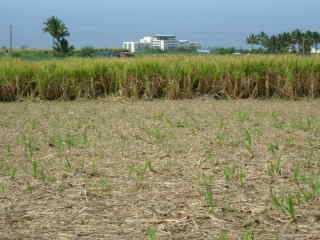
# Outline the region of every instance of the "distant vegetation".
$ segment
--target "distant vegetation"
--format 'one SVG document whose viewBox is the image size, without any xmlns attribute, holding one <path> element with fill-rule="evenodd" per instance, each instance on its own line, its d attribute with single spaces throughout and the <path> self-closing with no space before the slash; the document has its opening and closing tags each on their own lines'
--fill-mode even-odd
<svg viewBox="0 0 320 240">
<path fill-rule="evenodd" d="M 4 101 L 27 97 L 36 97 L 49 100 L 60 99 L 73 99 L 81 97 L 94 98 L 101 96 L 116 95 L 139 98 L 166 98 L 173 99 L 190 98 L 201 95 L 208 94 L 218 98 L 260 98 L 279 97 L 283 98 L 320 97 L 320 57 L 276 56 L 269 56 L 250 56 L 234 57 L 230 56 L 204 57 L 182 56 L 152 57 L 141 57 L 133 59 L 72 59 L 56 61 L 28 62 L 14 59 L 0 60 L 0 99 Z"/>
<path fill-rule="evenodd" d="M 127 51 L 120 48 L 94 48 L 89 46 L 78 49 L 74 49 L 71 53 L 70 51 L 67 55 L 63 55 L 57 54 L 54 50 L 46 49 L 14 49 L 10 55 L 5 48 L 0 49 L 0 58 L 7 58 L 9 57 L 24 60 L 36 61 L 47 60 L 63 60 L 67 58 L 74 57 L 88 58 L 99 57 L 118 57 L 120 52 Z"/>
<path fill-rule="evenodd" d="M 252 33 L 246 40 L 248 44 L 252 46 L 253 52 L 274 53 L 290 53 L 309 54 L 312 47 L 317 48 L 320 42 L 320 33 L 318 32 L 296 30 L 291 32 L 286 32 L 275 35 L 270 36 L 266 33 L 262 32 L 256 35 Z M 259 49 L 257 50 L 253 47 L 258 47 Z"/>
</svg>

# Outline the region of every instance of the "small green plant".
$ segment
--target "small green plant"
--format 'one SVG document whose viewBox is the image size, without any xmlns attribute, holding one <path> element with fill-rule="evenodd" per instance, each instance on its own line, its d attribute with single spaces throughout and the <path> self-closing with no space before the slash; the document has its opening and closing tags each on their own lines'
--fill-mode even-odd
<svg viewBox="0 0 320 240">
<path fill-rule="evenodd" d="M 147 236 L 148 240 L 156 240 L 157 238 L 156 229 L 153 227 L 149 227 L 147 230 Z"/>
<path fill-rule="evenodd" d="M 27 159 L 27 160 L 32 161 L 35 148 L 34 146 L 31 138 L 26 136 L 27 135 L 23 135 L 23 140 L 25 155 Z"/>
<path fill-rule="evenodd" d="M 213 147 L 211 147 L 207 144 L 203 144 L 202 146 L 205 156 L 206 159 L 205 160 L 211 163 L 215 164 L 216 162 L 216 155 L 212 148 Z"/>
<path fill-rule="evenodd" d="M 70 160 L 66 159 L 64 161 L 64 166 L 67 171 L 70 171 L 72 169 L 72 165 Z"/>
<path fill-rule="evenodd" d="M 154 168 L 152 164 L 152 161 L 150 160 L 145 160 L 144 165 L 145 169 L 151 171 L 149 172 L 157 173 L 157 172 Z"/>
<path fill-rule="evenodd" d="M 26 187 L 24 191 L 28 193 L 32 193 L 33 191 L 33 186 L 28 182 Z"/>
<path fill-rule="evenodd" d="M 214 206 L 215 208 L 213 195 L 212 191 L 208 188 L 210 187 L 206 187 L 204 193 L 204 199 L 208 207 L 209 211 L 209 213 L 213 213 L 214 211 Z"/>
<path fill-rule="evenodd" d="M 235 113 L 236 118 L 239 122 L 243 123 L 249 120 L 249 113 L 247 112 L 241 111 L 239 111 Z"/>
<path fill-rule="evenodd" d="M 92 162 L 90 175 L 93 176 L 98 176 L 99 175 L 97 165 L 97 163 L 94 159 Z"/>
<path fill-rule="evenodd" d="M 6 192 L 7 188 L 3 183 L 0 183 L 0 194 L 2 194 Z"/>
<path fill-rule="evenodd" d="M 130 166 L 129 169 L 129 177 L 134 179 L 138 181 L 143 181 L 145 176 L 146 170 L 144 167 L 138 166 Z"/>
<path fill-rule="evenodd" d="M 296 184 L 299 184 L 300 182 L 305 180 L 305 177 L 301 174 L 301 170 L 300 166 L 297 166 L 293 168 L 292 172 L 292 174 L 293 172 L 292 177 Z"/>
<path fill-rule="evenodd" d="M 320 180 L 318 176 L 313 176 L 312 178 L 311 176 L 310 185 L 309 183 L 311 190 L 312 188 L 313 195 L 316 197 L 320 196 Z"/>
<path fill-rule="evenodd" d="M 35 178 L 39 177 L 38 176 L 38 167 L 39 169 L 38 162 L 36 161 L 32 161 L 32 176 Z"/>
<path fill-rule="evenodd" d="M 207 188 L 213 184 L 214 178 L 213 176 L 209 175 L 201 174 L 199 177 L 199 184 L 201 187 L 205 187 Z"/>
<path fill-rule="evenodd" d="M 218 129 L 222 130 L 225 129 L 226 123 L 225 124 L 225 119 L 223 118 L 224 119 L 219 119 L 218 125 Z"/>
<path fill-rule="evenodd" d="M 38 161 L 33 160 L 32 163 L 32 177 L 33 177 L 40 180 L 46 184 L 55 182 L 56 180 L 57 179 L 53 176 L 50 176 L 46 175 L 46 173 L 44 169 Z"/>
<path fill-rule="evenodd" d="M 69 133 L 69 134 L 66 135 L 66 144 L 69 149 L 76 146 L 77 142 L 76 144 L 76 139 L 75 135 Z"/>
<path fill-rule="evenodd" d="M 252 137 L 250 133 L 246 128 L 244 131 L 244 145 L 248 152 L 253 155 L 253 141 Z"/>
<path fill-rule="evenodd" d="M 282 196 L 276 196 L 271 190 L 271 195 L 272 205 L 276 208 L 280 210 L 285 214 L 291 217 L 292 221 L 296 219 L 296 210 L 295 206 L 296 202 L 296 196 L 292 194 L 286 194 Z"/>
<path fill-rule="evenodd" d="M 223 144 L 226 142 L 227 138 L 227 134 L 224 132 L 218 132 L 216 135 L 216 141 L 217 143 L 222 145 Z"/>
<path fill-rule="evenodd" d="M 247 177 L 247 173 L 245 169 L 241 168 L 239 168 L 239 174 L 238 172 L 239 176 L 239 181 L 241 186 L 245 185 L 245 184 Z"/>
<path fill-rule="evenodd" d="M 289 137 L 286 141 L 287 145 L 292 146 L 294 146 L 296 144 L 296 140 L 292 137 Z"/>
<path fill-rule="evenodd" d="M 10 144 L 7 144 L 6 147 L 6 158 L 9 159 L 13 156 L 12 149 Z"/>
<path fill-rule="evenodd" d="M 229 240 L 230 238 L 229 239 L 229 235 L 228 231 L 221 231 L 217 237 L 216 236 L 215 240 Z"/>
<path fill-rule="evenodd" d="M 150 160 L 145 160 L 143 165 L 130 166 L 129 169 L 129 177 L 133 178 L 138 181 L 143 181 L 145 177 L 146 172 L 149 171 L 154 173 L 158 172 L 153 168 L 152 163 Z"/>
<path fill-rule="evenodd" d="M 245 240 L 254 240 L 255 238 L 254 237 L 254 233 L 250 230 L 246 230 L 245 233 L 244 233 L 242 238 L 240 239 Z"/>
<path fill-rule="evenodd" d="M 101 190 L 105 192 L 107 192 L 111 190 L 111 187 L 109 182 L 107 178 L 105 177 L 101 177 L 99 181 L 99 185 Z"/>
<path fill-rule="evenodd" d="M 16 177 L 17 173 L 17 169 L 14 167 L 10 167 L 8 170 L 8 175 L 9 175 L 11 180 L 14 180 Z"/>
<path fill-rule="evenodd" d="M 236 170 L 235 172 L 235 167 L 233 166 L 229 167 L 231 166 L 228 166 L 224 168 L 224 173 L 223 171 L 224 175 L 225 181 L 229 182 L 230 181 L 234 178 L 235 174 Z"/>
<path fill-rule="evenodd" d="M 52 136 L 49 142 L 49 146 L 54 147 L 56 147 L 61 154 L 65 149 L 65 142 L 63 136 L 59 134 L 55 134 L 57 135 Z"/>
<path fill-rule="evenodd" d="M 165 138 L 166 137 L 164 133 L 163 134 L 161 130 L 160 129 L 160 128 L 155 127 L 153 128 L 147 128 L 143 130 L 147 133 L 147 135 L 153 139 L 157 142 L 162 142 Z"/>
<path fill-rule="evenodd" d="M 272 153 L 273 154 L 275 154 L 278 150 L 279 152 L 279 148 L 280 149 L 278 144 L 274 143 L 270 143 L 268 146 L 268 151 Z"/>
<path fill-rule="evenodd" d="M 82 135 L 81 136 L 80 142 L 83 147 L 84 145 L 84 147 L 88 145 L 89 142 L 88 137 L 88 130 L 86 127 Z"/>
<path fill-rule="evenodd" d="M 267 172 L 269 176 L 273 176 L 272 177 L 281 175 L 282 170 L 282 166 L 283 164 L 281 160 L 282 159 L 278 159 L 270 161 L 267 167 Z"/>
<path fill-rule="evenodd" d="M 278 112 L 272 112 L 273 124 L 272 124 L 274 128 L 280 129 L 284 129 L 286 127 L 286 123 L 282 120 L 280 118 L 280 113 Z"/>
<path fill-rule="evenodd" d="M 272 112 L 272 114 L 271 114 L 273 119 L 276 120 L 278 120 L 281 114 L 278 112 Z"/>
</svg>

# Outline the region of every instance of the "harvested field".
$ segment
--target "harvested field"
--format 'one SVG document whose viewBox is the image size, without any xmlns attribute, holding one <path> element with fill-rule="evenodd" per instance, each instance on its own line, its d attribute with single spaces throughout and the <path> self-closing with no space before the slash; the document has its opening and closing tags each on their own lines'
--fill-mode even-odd
<svg viewBox="0 0 320 240">
<path fill-rule="evenodd" d="M 130 101 L 119 98 L 107 98 L 102 100 L 63 102 L 40 102 L 0 103 L 0 239 L 149 239 L 197 239 L 256 239 L 317 240 L 320 235 L 320 100 L 287 101 L 283 100 L 261 100 L 217 101 L 209 98 L 175 101 L 166 100 L 146 101 Z"/>
</svg>

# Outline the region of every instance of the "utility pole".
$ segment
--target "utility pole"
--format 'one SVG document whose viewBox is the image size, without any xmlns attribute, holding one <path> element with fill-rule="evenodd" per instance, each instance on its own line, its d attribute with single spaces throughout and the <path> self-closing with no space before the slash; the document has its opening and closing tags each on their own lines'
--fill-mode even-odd
<svg viewBox="0 0 320 240">
<path fill-rule="evenodd" d="M 11 23 L 9 27 L 10 41 L 10 55 L 12 53 L 13 45 L 13 27 Z"/>
</svg>

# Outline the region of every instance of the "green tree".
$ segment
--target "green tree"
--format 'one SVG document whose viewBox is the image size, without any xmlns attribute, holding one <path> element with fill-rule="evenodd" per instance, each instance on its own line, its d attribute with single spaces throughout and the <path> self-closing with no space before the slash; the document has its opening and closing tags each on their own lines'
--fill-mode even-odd
<svg viewBox="0 0 320 240">
<path fill-rule="evenodd" d="M 47 19 L 48 20 L 44 23 L 44 27 L 43 30 L 45 33 L 49 33 L 53 39 L 53 48 L 56 53 L 63 55 L 65 55 L 71 52 L 74 48 L 73 46 L 69 44 L 68 40 L 66 38 L 70 36 L 70 35 L 69 31 L 66 25 L 58 18 L 54 16 Z"/>
<path fill-rule="evenodd" d="M 88 46 L 86 46 L 82 48 L 79 51 L 79 56 L 84 57 L 94 57 L 96 54 L 96 49 L 95 51 L 94 47 Z"/>
<path fill-rule="evenodd" d="M 251 50 L 253 50 L 255 45 L 259 45 L 259 40 L 257 36 L 253 34 L 249 35 L 251 36 L 248 36 L 246 40 L 247 44 L 251 45 Z"/>
</svg>

